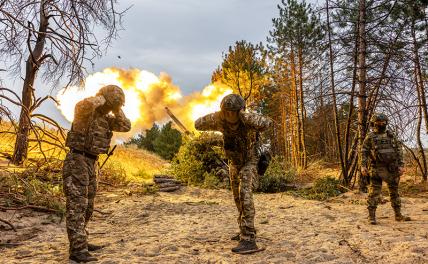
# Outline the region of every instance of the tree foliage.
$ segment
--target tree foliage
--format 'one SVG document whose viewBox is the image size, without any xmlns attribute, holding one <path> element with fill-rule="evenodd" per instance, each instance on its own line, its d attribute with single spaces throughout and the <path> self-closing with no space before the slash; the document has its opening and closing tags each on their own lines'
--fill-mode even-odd
<svg viewBox="0 0 428 264">
<path fill-rule="evenodd" d="M 171 121 L 161 127 L 155 123 L 153 125 L 151 129 L 146 129 L 144 134 L 140 133 L 132 138 L 124 144 L 128 145 L 135 144 L 138 148 L 142 148 L 155 153 L 167 160 L 171 160 L 178 151 L 182 143 L 182 137 L 180 132 L 172 127 L 172 123 Z"/>
<path fill-rule="evenodd" d="M 234 46 L 230 46 L 227 53 L 223 53 L 223 61 L 220 67 L 213 72 L 212 79 L 214 81 L 219 81 L 227 85 L 236 93 L 241 95 L 247 102 L 247 104 L 258 106 L 261 101 L 261 91 L 268 83 L 267 66 L 266 62 L 267 54 L 262 45 L 258 44 L 255 45 L 249 42 L 244 40 L 240 41 L 237 41 Z"/>
</svg>

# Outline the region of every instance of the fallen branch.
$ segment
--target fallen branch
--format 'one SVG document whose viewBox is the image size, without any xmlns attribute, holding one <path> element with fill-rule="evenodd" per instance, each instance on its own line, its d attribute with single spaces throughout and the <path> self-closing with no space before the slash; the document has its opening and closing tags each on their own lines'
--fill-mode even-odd
<svg viewBox="0 0 428 264">
<path fill-rule="evenodd" d="M 16 228 L 9 222 L 0 218 L 0 222 L 2 222 L 6 224 L 11 227 L 14 231 L 15 232 L 17 232 Z"/>
<path fill-rule="evenodd" d="M 3 211 L 10 210 L 18 210 L 31 209 L 35 211 L 44 212 L 58 213 L 60 211 L 52 209 L 45 207 L 38 206 L 32 205 L 25 205 L 27 206 L 17 207 L 6 207 L 0 206 L 0 210 L 5 210 Z"/>
</svg>

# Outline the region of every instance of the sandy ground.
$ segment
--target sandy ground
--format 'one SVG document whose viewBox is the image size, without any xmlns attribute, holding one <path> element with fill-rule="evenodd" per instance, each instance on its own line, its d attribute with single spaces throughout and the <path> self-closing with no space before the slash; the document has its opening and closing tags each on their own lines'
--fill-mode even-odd
<svg viewBox="0 0 428 264">
<path fill-rule="evenodd" d="M 364 198 L 351 192 L 327 202 L 312 201 L 281 194 L 256 194 L 256 220 L 258 232 L 258 243 L 267 247 L 266 251 L 244 256 L 233 254 L 230 250 L 237 243 L 228 239 L 237 232 L 236 211 L 230 192 L 226 190 L 206 190 L 194 188 L 187 188 L 176 193 L 162 193 L 140 196 L 127 194 L 121 191 L 99 193 L 96 206 L 98 210 L 89 226 L 90 241 L 107 246 L 95 254 L 101 263 L 280 263 L 428 263 L 428 198 L 403 198 L 403 211 L 411 215 L 414 221 L 410 222 L 398 223 L 393 220 L 393 213 L 388 202 L 378 208 L 378 226 L 371 226 L 366 223 L 366 211 Z M 63 221 L 59 223 L 60 219 L 47 214 L 26 211 L 14 212 L 0 212 L 0 218 L 10 219 L 18 229 L 17 234 L 0 225 L 0 263 L 68 263 L 68 245 Z"/>
</svg>

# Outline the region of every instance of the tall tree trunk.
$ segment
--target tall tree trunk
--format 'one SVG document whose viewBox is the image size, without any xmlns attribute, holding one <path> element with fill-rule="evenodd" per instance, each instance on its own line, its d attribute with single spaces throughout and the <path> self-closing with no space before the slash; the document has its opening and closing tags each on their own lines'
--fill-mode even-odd
<svg viewBox="0 0 428 264">
<path fill-rule="evenodd" d="M 48 25 L 48 18 L 45 12 L 45 8 L 44 8 L 46 0 L 43 0 L 40 5 L 40 23 L 37 35 L 36 43 L 33 50 L 30 45 L 30 39 L 31 35 L 29 32 L 28 43 L 29 51 L 30 53 L 26 62 L 26 72 L 22 92 L 22 103 L 17 134 L 16 137 L 15 145 L 12 162 L 17 165 L 22 164 L 27 157 L 28 147 L 29 143 L 28 140 L 31 123 L 31 108 L 33 104 L 34 90 L 34 83 L 40 64 L 40 60 L 43 54 L 43 50 L 45 45 L 46 33 Z"/>
<path fill-rule="evenodd" d="M 355 27 L 355 40 L 353 58 L 353 67 L 352 84 L 350 94 L 349 105 L 349 109 L 346 127 L 345 132 L 345 148 L 344 152 L 346 161 L 347 168 L 351 166 L 352 161 L 351 157 L 353 152 L 351 152 L 351 126 L 353 119 L 354 112 L 355 106 L 354 102 L 355 96 L 355 89 L 357 81 L 358 55 L 358 46 L 359 42 L 358 41 L 359 25 L 357 20 Z M 349 169 L 348 170 L 348 178 L 347 182 L 350 183 L 355 174 L 349 173 Z"/>
<path fill-rule="evenodd" d="M 340 127 L 339 118 L 338 120 L 337 102 L 335 88 L 334 74 L 333 59 L 333 53 L 331 39 L 331 29 L 330 25 L 329 6 L 329 1 L 327 0 L 326 4 L 328 35 L 329 57 L 330 75 L 330 79 L 333 103 L 333 110 L 335 129 L 336 139 L 337 151 L 339 155 L 341 168 L 342 172 L 342 180 L 347 187 L 349 185 L 348 178 L 348 173 L 347 166 L 346 162 L 344 158 L 341 140 Z"/>
<path fill-rule="evenodd" d="M 359 153 L 361 153 L 364 139 L 365 139 L 366 133 L 365 129 L 367 121 L 366 106 L 366 77 L 367 73 L 366 64 L 366 0 L 359 0 L 359 34 L 358 65 L 358 79 L 359 87 L 358 110 L 358 147 Z M 365 191 L 367 187 L 367 181 L 365 177 L 361 177 L 361 170 L 360 175 L 359 186 L 360 190 Z"/>
<path fill-rule="evenodd" d="M 303 85 L 303 57 L 302 50 L 301 46 L 298 50 L 299 77 L 299 81 L 300 103 L 300 112 L 301 120 L 300 118 L 301 126 L 301 137 L 300 135 L 302 145 L 301 162 L 302 167 L 305 169 L 307 168 L 307 154 L 306 147 L 305 132 L 306 134 L 305 127 L 305 121 L 306 117 L 305 110 L 304 98 Z"/>
<path fill-rule="evenodd" d="M 425 125 L 426 133 L 428 133 L 428 114 L 426 98 L 425 87 L 423 78 L 422 74 L 422 70 L 420 61 L 419 50 L 417 43 L 415 28 L 415 22 L 414 20 L 412 21 L 411 30 L 413 42 L 413 51 L 415 67 L 416 81 L 417 85 L 416 86 L 418 89 L 418 93 L 420 96 L 421 100 L 420 105 L 425 121 Z"/>
<path fill-rule="evenodd" d="M 425 116 L 425 122 L 427 122 L 427 114 L 426 115 L 427 108 L 424 87 L 424 83 L 422 77 L 418 47 L 417 44 L 415 28 L 415 20 L 413 20 L 411 26 L 411 31 L 413 42 L 414 64 L 415 72 L 414 70 L 415 76 L 415 84 L 417 90 L 418 100 L 418 112 L 417 135 L 417 141 L 419 152 L 419 159 L 422 159 L 421 166 L 421 172 L 423 180 L 427 182 L 427 173 L 428 175 L 426 157 L 424 149 L 421 138 L 421 132 L 423 116 Z M 427 127 L 426 128 L 428 132 L 427 123 L 425 123 Z"/>
<path fill-rule="evenodd" d="M 291 84 L 293 96 L 293 110 L 295 118 L 295 132 L 296 139 L 295 137 L 296 151 L 296 166 L 298 167 L 302 167 L 301 158 L 302 152 L 301 127 L 301 123 L 299 111 L 299 100 L 297 82 L 295 56 L 295 55 L 292 49 L 290 55 L 291 64 L 290 62 L 291 72 Z"/>
<path fill-rule="evenodd" d="M 419 103 L 418 112 L 417 133 L 416 137 L 418 146 L 419 155 L 419 159 L 422 160 L 421 167 L 421 171 L 422 177 L 424 181 L 427 181 L 427 164 L 426 157 L 424 149 L 421 138 L 421 131 L 422 125 L 421 127 L 423 117 L 422 113 L 421 98 L 420 94 L 418 92 L 418 99 Z"/>
</svg>

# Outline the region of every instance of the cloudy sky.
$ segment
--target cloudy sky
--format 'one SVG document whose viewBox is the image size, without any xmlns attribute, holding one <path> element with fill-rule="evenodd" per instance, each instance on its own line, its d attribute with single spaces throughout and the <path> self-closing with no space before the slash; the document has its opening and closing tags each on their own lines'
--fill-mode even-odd
<svg viewBox="0 0 428 264">
<path fill-rule="evenodd" d="M 120 0 L 119 10 L 131 7 L 126 13 L 123 23 L 124 29 L 120 32 L 120 36 L 107 51 L 104 57 L 95 61 L 93 72 L 101 71 L 105 68 L 112 66 L 126 68 L 134 67 L 152 72 L 157 75 L 161 72 L 167 72 L 172 78 L 174 83 L 182 88 L 185 94 L 201 89 L 209 84 L 212 71 L 221 63 L 222 53 L 237 40 L 246 40 L 254 43 L 265 42 L 272 24 L 272 18 L 279 16 L 277 6 L 281 0 L 134 0 Z M 52 104 L 46 104 L 38 110 L 57 119 L 68 128 L 69 125 Z M 21 80 L 11 82 L 7 76 L 0 76 L 6 80 L 4 84 L 20 93 Z M 46 89 L 37 89 L 39 96 L 43 95 L 40 91 L 46 92 Z M 58 91 L 62 87 L 58 87 L 54 94 Z"/>
<path fill-rule="evenodd" d="M 209 84 L 212 71 L 221 63 L 221 56 L 224 51 L 237 40 L 244 39 L 253 42 L 265 41 L 271 25 L 271 19 L 277 15 L 277 5 L 280 0 L 161 0 L 126 0 L 120 2 L 122 8 L 133 5 L 124 18 L 124 31 L 120 32 L 120 37 L 106 55 L 95 66 L 96 71 L 112 65 L 126 68 L 135 67 L 157 73 L 164 71 L 171 75 L 174 81 L 186 92 L 200 89 Z"/>
</svg>

